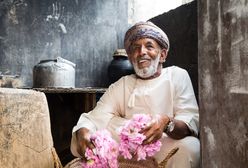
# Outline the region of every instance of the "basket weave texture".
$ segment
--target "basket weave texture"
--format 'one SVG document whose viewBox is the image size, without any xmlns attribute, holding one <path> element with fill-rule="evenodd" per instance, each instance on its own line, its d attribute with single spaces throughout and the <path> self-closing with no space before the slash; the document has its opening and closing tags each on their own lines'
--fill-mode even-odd
<svg viewBox="0 0 248 168">
<path fill-rule="evenodd" d="M 170 151 L 162 162 L 158 163 L 156 161 L 154 158 L 148 158 L 145 160 L 138 161 L 134 160 L 129 160 L 121 158 L 119 160 L 119 168 L 166 168 L 167 163 L 170 158 L 177 152 L 179 148 L 177 147 L 175 148 L 174 148 Z"/>
<path fill-rule="evenodd" d="M 147 167 L 152 168 L 158 168 L 158 164 L 154 158 L 147 158 L 146 160 L 142 160 L 138 161 L 134 159 L 129 159 L 131 160 L 127 159 L 129 160 L 122 158 L 120 158 L 119 161 L 119 168 L 149 168 Z"/>
<path fill-rule="evenodd" d="M 138 161 L 134 159 L 125 159 L 122 157 L 118 158 L 119 164 L 119 168 L 166 168 L 167 163 L 170 158 L 177 152 L 179 148 L 177 147 L 172 149 L 161 163 L 157 163 L 155 159 L 151 157 L 147 158 L 146 160 L 142 160 Z M 83 168 L 82 165 L 82 161 L 80 158 L 76 158 L 67 164 L 64 168 Z"/>
</svg>

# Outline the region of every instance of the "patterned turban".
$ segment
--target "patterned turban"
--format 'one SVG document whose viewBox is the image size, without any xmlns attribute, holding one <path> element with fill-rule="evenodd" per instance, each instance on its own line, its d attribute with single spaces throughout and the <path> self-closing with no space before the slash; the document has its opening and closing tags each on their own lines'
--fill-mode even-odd
<svg viewBox="0 0 248 168">
<path fill-rule="evenodd" d="M 161 29 L 151 22 L 138 22 L 127 31 L 125 35 L 124 42 L 124 46 L 128 54 L 129 52 L 130 54 L 130 47 L 134 41 L 138 40 L 142 38 L 151 38 L 155 40 L 159 43 L 162 48 L 167 48 L 165 49 L 169 50 L 169 40 L 167 36 Z"/>
</svg>

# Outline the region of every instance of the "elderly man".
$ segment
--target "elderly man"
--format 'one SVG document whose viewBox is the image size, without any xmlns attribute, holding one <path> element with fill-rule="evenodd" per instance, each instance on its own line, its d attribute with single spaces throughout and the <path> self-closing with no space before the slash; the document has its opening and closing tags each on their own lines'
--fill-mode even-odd
<svg viewBox="0 0 248 168">
<path fill-rule="evenodd" d="M 168 162 L 167 167 L 180 168 L 191 168 L 199 167 L 200 149 L 200 144 L 198 139 L 196 138 L 198 134 L 199 120 L 198 108 L 189 76 L 185 70 L 175 66 L 163 68 L 161 63 L 165 62 L 169 49 L 169 41 L 167 35 L 159 28 L 150 22 L 140 22 L 131 27 L 126 33 L 124 43 L 129 59 L 133 66 L 135 71 L 135 75 L 124 76 L 116 82 L 112 84 L 101 98 L 94 109 L 88 113 L 82 114 L 77 124 L 73 129 L 71 145 L 71 150 L 74 155 L 78 157 L 83 157 L 86 147 L 95 148 L 89 140 L 89 135 L 94 132 L 100 129 L 107 128 L 117 140 L 117 130 L 127 119 L 131 119 L 133 115 L 142 113 L 156 116 L 156 122 L 152 123 L 142 131 L 146 138 L 144 144 L 152 143 L 159 139 L 161 140 L 162 144 L 161 150 L 155 156 L 157 162 L 161 162 L 172 148 L 179 147 L 178 151 Z"/>
</svg>

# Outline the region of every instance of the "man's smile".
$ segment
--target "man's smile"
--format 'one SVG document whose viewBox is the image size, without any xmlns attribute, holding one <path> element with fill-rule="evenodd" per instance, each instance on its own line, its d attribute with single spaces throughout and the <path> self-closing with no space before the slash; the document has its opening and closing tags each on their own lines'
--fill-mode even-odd
<svg viewBox="0 0 248 168">
<path fill-rule="evenodd" d="M 137 60 L 137 61 L 139 68 L 142 68 L 150 66 L 151 62 L 151 58 L 145 57 L 147 58 L 142 57 Z"/>
</svg>

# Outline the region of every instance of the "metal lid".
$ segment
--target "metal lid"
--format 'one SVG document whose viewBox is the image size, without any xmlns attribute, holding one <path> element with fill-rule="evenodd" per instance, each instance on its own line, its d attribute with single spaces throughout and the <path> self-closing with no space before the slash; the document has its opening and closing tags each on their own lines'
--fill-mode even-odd
<svg viewBox="0 0 248 168">
<path fill-rule="evenodd" d="M 113 56 L 123 56 L 128 57 L 128 56 L 125 49 L 118 49 L 114 52 Z"/>
<path fill-rule="evenodd" d="M 40 64 L 48 62 L 59 62 L 68 64 L 72 66 L 73 67 L 75 67 L 77 65 L 72 62 L 65 59 L 61 57 L 57 57 L 56 59 L 50 59 L 40 60 L 39 64 Z"/>
</svg>

